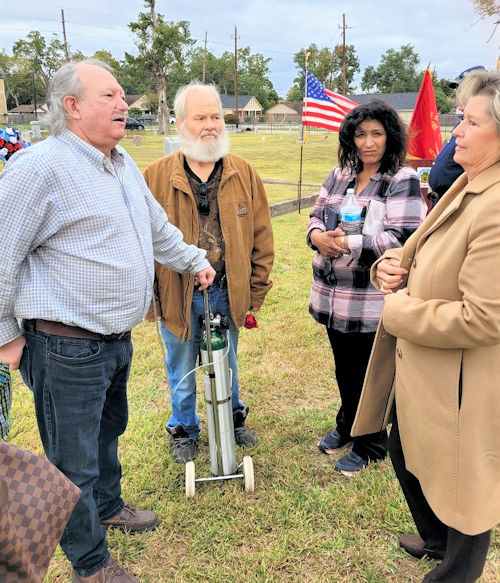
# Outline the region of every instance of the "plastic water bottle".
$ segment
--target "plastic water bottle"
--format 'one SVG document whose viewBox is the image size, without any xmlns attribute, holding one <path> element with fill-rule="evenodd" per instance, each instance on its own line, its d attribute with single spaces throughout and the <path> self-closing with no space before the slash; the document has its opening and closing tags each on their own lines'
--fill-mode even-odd
<svg viewBox="0 0 500 583">
<path fill-rule="evenodd" d="M 346 234 L 361 234 L 361 220 L 362 208 L 355 197 L 354 189 L 348 188 L 344 199 L 340 208 L 340 215 L 341 227 Z"/>
</svg>

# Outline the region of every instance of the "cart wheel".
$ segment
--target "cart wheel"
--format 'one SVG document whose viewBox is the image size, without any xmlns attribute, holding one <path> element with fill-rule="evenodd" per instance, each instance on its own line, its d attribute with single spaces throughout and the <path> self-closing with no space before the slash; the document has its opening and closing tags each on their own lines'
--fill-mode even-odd
<svg viewBox="0 0 500 583">
<path fill-rule="evenodd" d="M 187 498 L 193 498 L 195 495 L 195 464 L 193 460 L 186 462 L 185 471 L 185 494 Z"/>
<path fill-rule="evenodd" d="M 254 480 L 254 475 L 253 462 L 251 456 L 243 456 L 243 464 L 244 486 L 244 491 L 247 493 L 253 493 L 255 489 Z"/>
</svg>

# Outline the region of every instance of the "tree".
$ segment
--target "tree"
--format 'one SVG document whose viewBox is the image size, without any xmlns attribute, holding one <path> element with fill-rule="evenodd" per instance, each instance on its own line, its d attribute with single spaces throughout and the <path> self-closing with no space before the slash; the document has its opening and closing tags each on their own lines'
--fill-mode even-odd
<svg viewBox="0 0 500 583">
<path fill-rule="evenodd" d="M 145 103 L 146 106 L 152 113 L 156 114 L 157 112 L 158 105 L 158 101 L 156 93 L 148 93 L 146 94 Z"/>
<path fill-rule="evenodd" d="M 25 62 L 25 66 L 26 70 L 33 72 L 37 81 L 41 86 L 41 90 L 44 99 L 45 98 L 51 78 L 55 72 L 65 61 L 65 57 L 64 44 L 54 36 L 48 44 L 43 36 L 38 31 L 31 31 L 27 36 L 26 40 L 22 39 L 13 44 L 13 56 L 20 60 Z"/>
<path fill-rule="evenodd" d="M 439 113 L 449 113 L 455 109 L 455 102 L 454 98 L 455 90 L 449 86 L 451 80 L 445 79 L 439 79 L 436 70 L 432 72 L 435 96 L 437 108 Z"/>
<path fill-rule="evenodd" d="M 355 73 L 359 72 L 360 68 L 359 60 L 356 55 L 354 45 L 337 45 L 332 53 L 332 63 L 329 84 L 329 88 L 339 93 L 342 93 L 343 83 L 343 61 L 344 47 L 345 49 L 345 66 L 346 70 L 345 79 L 345 90 L 346 94 L 354 93 L 355 87 L 353 81 Z"/>
<path fill-rule="evenodd" d="M 129 23 L 129 27 L 137 36 L 136 44 L 140 53 L 139 58 L 150 73 L 155 84 L 158 97 L 158 111 L 159 133 L 169 133 L 169 109 L 167 99 L 167 87 L 169 78 L 175 70 L 179 70 L 179 66 L 184 64 L 186 49 L 194 43 L 190 36 L 189 25 L 188 21 L 166 22 L 162 14 L 157 14 L 155 8 L 155 0 L 144 0 L 148 12 L 141 12 L 138 17 L 138 21 Z"/>
<path fill-rule="evenodd" d="M 102 49 L 94 53 L 93 58 L 100 60 L 108 65 L 112 68 L 116 77 L 120 73 L 121 65 L 119 61 L 113 57 L 109 51 Z"/>
<path fill-rule="evenodd" d="M 272 60 L 259 53 L 252 54 L 250 47 L 245 47 L 238 50 L 238 94 L 255 96 L 265 110 L 276 103 L 278 96 L 269 77 L 270 72 L 268 64 Z"/>
<path fill-rule="evenodd" d="M 255 96 L 265 110 L 277 102 L 279 98 L 269 78 L 270 71 L 268 65 L 271 59 L 265 57 L 259 53 L 252 53 L 249 46 L 238 49 L 238 95 L 248 94 Z M 189 80 L 202 80 L 203 74 L 203 64 L 205 60 L 205 82 L 215 84 L 222 94 L 234 94 L 234 74 L 235 61 L 233 52 L 226 51 L 218 58 L 209 51 L 205 52 L 203 48 L 197 47 L 190 52 Z"/>
<path fill-rule="evenodd" d="M 217 65 L 218 58 L 210 51 L 205 51 L 205 49 L 201 47 L 195 47 L 190 52 L 188 57 L 189 63 L 189 81 L 194 80 L 201 82 L 203 81 L 203 66 L 205 62 L 205 83 L 218 85 L 216 77 Z"/>
<path fill-rule="evenodd" d="M 372 65 L 366 68 L 361 81 L 361 88 L 365 91 L 375 90 L 382 93 L 388 93 L 418 91 L 419 87 L 419 75 L 417 69 L 420 59 L 411 44 L 401 46 L 400 50 L 389 49 L 381 58 L 380 65 L 375 69 Z"/>
<path fill-rule="evenodd" d="M 152 92 L 156 93 L 156 99 L 155 112 L 158 108 L 158 96 L 156 90 L 156 85 L 149 69 L 145 67 L 143 59 L 139 56 L 134 56 L 125 52 L 123 60 L 120 61 L 117 73 L 117 79 L 124 90 L 126 94 L 140 94 Z"/>
<path fill-rule="evenodd" d="M 489 40 L 491 39 L 497 28 L 500 23 L 500 2 L 493 0 L 471 0 L 475 10 L 480 15 L 481 19 L 483 19 L 491 17 L 495 17 L 494 28 Z"/>
<path fill-rule="evenodd" d="M 8 55 L 3 50 L 0 54 L 0 78 L 4 78 L 5 93 L 6 91 L 7 110 L 11 109 L 20 105 L 33 101 L 33 77 L 30 71 L 25 67 L 27 66 L 25 62 Z"/>
<path fill-rule="evenodd" d="M 290 88 L 286 95 L 286 100 L 292 102 L 300 102 L 302 101 L 304 96 L 303 92 L 297 84 Z"/>
<path fill-rule="evenodd" d="M 294 81 L 303 91 L 304 83 L 305 61 L 306 54 L 308 53 L 308 71 L 315 75 L 321 83 L 325 83 L 332 72 L 332 51 L 328 48 L 319 48 L 316 44 L 312 43 L 308 48 L 303 49 L 296 53 L 293 58 L 298 72 L 298 77 Z"/>
<path fill-rule="evenodd" d="M 293 59 L 296 64 L 298 75 L 294 80 L 294 87 L 287 93 L 287 98 L 294 97 L 289 101 L 302 100 L 304 93 L 305 56 L 308 52 L 308 71 L 315 75 L 318 80 L 334 91 L 341 93 L 343 88 L 343 59 L 344 49 L 343 45 L 336 45 L 333 50 L 326 47 L 320 48 L 314 43 L 305 49 L 302 49 L 294 55 Z M 353 84 L 354 75 L 360 70 L 359 64 L 354 45 L 345 45 L 345 64 L 346 62 L 345 89 L 346 93 L 350 93 L 354 92 L 355 88 Z"/>
</svg>

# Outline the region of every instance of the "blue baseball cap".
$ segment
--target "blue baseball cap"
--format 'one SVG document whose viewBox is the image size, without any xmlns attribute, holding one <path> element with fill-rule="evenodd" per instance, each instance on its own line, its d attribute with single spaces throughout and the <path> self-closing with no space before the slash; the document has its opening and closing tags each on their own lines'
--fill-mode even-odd
<svg viewBox="0 0 500 583">
<path fill-rule="evenodd" d="M 486 68 L 483 66 L 473 66 L 461 72 L 457 78 L 453 81 L 449 83 L 449 87 L 452 88 L 456 88 L 466 75 L 470 72 L 476 70 L 483 70 Z"/>
</svg>

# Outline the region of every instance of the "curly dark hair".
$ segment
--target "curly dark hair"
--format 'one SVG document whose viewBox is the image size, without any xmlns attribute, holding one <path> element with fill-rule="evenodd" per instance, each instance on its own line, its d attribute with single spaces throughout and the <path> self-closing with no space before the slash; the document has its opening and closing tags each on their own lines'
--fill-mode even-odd
<svg viewBox="0 0 500 583">
<path fill-rule="evenodd" d="M 339 129 L 339 148 L 338 155 L 339 163 L 342 168 L 352 168 L 356 173 L 362 170 L 363 164 L 358 156 L 354 138 L 356 128 L 363 122 L 367 120 L 375 120 L 381 123 L 385 130 L 387 138 L 385 151 L 381 161 L 380 172 L 396 173 L 404 163 L 406 152 L 406 128 L 394 109 L 386 103 L 380 100 L 374 100 L 369 103 L 355 107 L 346 115 Z"/>
</svg>

